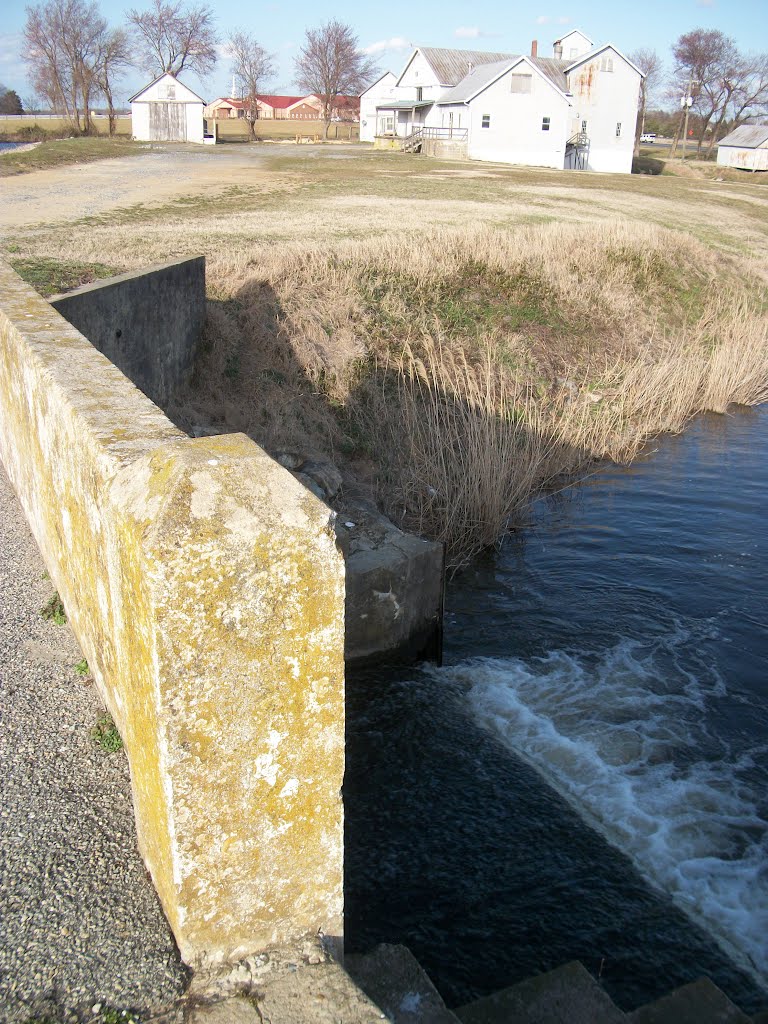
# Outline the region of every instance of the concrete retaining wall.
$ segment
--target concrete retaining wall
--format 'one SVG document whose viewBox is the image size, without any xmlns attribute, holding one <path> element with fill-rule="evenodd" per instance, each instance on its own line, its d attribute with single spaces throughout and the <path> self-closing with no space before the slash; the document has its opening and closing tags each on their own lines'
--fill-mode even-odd
<svg viewBox="0 0 768 1024">
<path fill-rule="evenodd" d="M 205 316 L 205 258 L 201 256 L 156 266 L 96 282 L 50 300 L 55 309 L 146 394 L 156 404 L 164 408 L 174 390 L 185 381 L 191 371 Z"/>
<path fill-rule="evenodd" d="M 468 160 L 468 147 L 467 142 L 460 142 L 448 140 L 436 139 L 425 139 L 421 150 L 422 154 L 436 158 L 443 159 L 447 159 Z"/>
<path fill-rule="evenodd" d="M 0 454 L 90 667 L 125 742 L 130 765 L 140 847 L 186 962 L 195 964 L 207 958 L 235 958 L 311 931 L 342 936 L 342 847 L 344 563 L 336 547 L 330 511 L 243 434 L 189 440 L 99 352 L 5 265 L 0 266 Z"/>
</svg>

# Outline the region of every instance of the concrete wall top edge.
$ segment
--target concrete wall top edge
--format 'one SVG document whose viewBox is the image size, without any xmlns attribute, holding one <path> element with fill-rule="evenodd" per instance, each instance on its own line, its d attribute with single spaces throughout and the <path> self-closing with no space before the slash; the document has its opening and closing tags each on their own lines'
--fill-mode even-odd
<svg viewBox="0 0 768 1024">
<path fill-rule="evenodd" d="M 205 263 L 205 257 L 201 255 L 151 265 L 147 267 L 106 278 L 102 278 L 66 292 L 55 295 L 46 301 L 50 303 L 77 295 L 86 294 L 92 291 L 97 291 L 135 279 L 146 277 L 151 274 L 171 268 L 182 266 L 186 264 Z"/>
<path fill-rule="evenodd" d="M 0 261 L 0 290 L 3 296 L 3 305 L 0 311 L 0 326 L 23 339 L 24 344 L 52 385 L 67 393 L 69 406 L 81 421 L 84 431 L 103 448 L 121 461 L 135 458 L 151 450 L 159 443 L 187 440 L 187 435 L 173 425 L 159 408 L 152 402 L 78 331 L 5 264 Z"/>
</svg>

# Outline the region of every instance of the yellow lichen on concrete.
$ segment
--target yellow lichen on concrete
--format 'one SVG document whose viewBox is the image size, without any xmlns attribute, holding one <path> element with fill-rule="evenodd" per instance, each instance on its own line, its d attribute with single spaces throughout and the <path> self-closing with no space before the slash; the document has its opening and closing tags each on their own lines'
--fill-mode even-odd
<svg viewBox="0 0 768 1024">
<path fill-rule="evenodd" d="M 342 931 L 343 626 L 344 570 L 328 509 L 242 434 L 192 440 L 182 434 L 94 348 L 4 266 L 0 267 L 0 452 L 90 666 L 125 741 L 130 764 L 140 845 L 185 960 L 237 957 L 318 929 L 340 938 Z"/>
</svg>

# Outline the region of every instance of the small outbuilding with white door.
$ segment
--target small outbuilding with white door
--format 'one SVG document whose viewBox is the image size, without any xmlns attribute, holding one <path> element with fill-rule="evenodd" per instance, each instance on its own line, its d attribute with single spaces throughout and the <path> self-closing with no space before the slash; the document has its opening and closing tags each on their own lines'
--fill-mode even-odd
<svg viewBox="0 0 768 1024">
<path fill-rule="evenodd" d="M 737 128 L 718 143 L 717 165 L 731 167 L 752 171 L 768 171 L 768 125 L 757 126 L 753 125 L 744 125 Z"/>
<path fill-rule="evenodd" d="M 170 73 L 165 73 L 130 98 L 132 118 L 132 136 L 141 141 L 168 141 L 204 143 L 204 115 L 205 101 Z"/>
</svg>

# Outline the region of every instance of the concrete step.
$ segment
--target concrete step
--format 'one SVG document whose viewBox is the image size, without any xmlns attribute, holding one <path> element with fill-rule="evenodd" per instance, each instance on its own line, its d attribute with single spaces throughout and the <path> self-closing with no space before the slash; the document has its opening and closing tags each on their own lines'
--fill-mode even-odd
<svg viewBox="0 0 768 1024">
<path fill-rule="evenodd" d="M 393 1024 L 458 1024 L 457 1017 L 447 1009 L 444 1002 L 424 970 L 406 947 L 401 945 L 381 944 L 370 953 L 362 955 L 346 955 L 345 967 L 354 981 L 367 996 L 382 1009 Z"/>
<path fill-rule="evenodd" d="M 529 979 L 453 1011 L 463 1024 L 626 1024 L 627 1017 L 612 1001 L 581 963 L 574 961 L 556 969 Z"/>
<path fill-rule="evenodd" d="M 750 1018 L 731 1002 L 719 988 L 708 978 L 702 977 L 694 982 L 684 985 L 656 1001 L 639 1008 L 628 1015 L 630 1024 L 752 1024 Z"/>
</svg>

